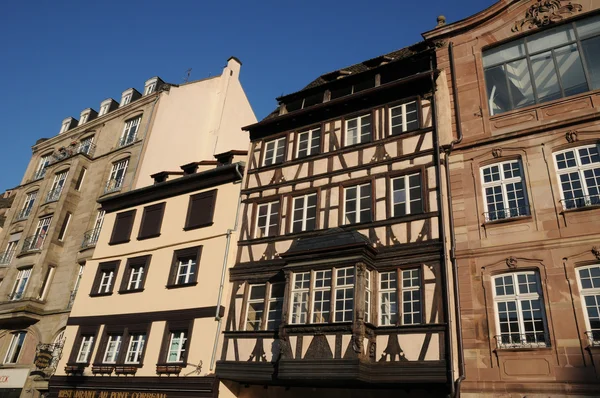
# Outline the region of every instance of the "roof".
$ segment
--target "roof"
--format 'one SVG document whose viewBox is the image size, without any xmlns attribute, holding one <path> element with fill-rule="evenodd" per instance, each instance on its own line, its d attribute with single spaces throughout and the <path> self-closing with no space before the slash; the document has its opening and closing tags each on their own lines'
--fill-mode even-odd
<svg viewBox="0 0 600 398">
<path fill-rule="evenodd" d="M 283 257 L 302 253 L 337 249 L 342 248 L 361 246 L 373 247 L 371 243 L 367 237 L 355 230 L 347 230 L 337 227 L 306 238 L 299 238 L 293 241 L 288 251 L 282 255 Z"/>
</svg>

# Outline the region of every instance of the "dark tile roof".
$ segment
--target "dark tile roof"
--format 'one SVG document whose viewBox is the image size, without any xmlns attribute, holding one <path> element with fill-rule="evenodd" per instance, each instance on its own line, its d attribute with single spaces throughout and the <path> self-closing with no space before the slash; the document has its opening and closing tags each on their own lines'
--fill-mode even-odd
<svg viewBox="0 0 600 398">
<path fill-rule="evenodd" d="M 294 240 L 289 249 L 283 256 L 286 256 L 313 251 L 331 250 L 338 248 L 353 246 L 372 246 L 368 238 L 362 234 L 356 231 L 346 231 L 339 227 L 327 230 L 322 233 L 313 236 Z"/>
</svg>

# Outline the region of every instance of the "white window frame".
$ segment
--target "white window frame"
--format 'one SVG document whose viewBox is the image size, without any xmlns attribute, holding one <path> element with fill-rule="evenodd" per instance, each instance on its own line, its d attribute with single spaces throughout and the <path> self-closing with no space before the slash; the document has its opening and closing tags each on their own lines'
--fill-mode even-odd
<svg viewBox="0 0 600 398">
<path fill-rule="evenodd" d="M 311 299 L 312 303 L 311 323 L 328 323 L 332 322 L 333 311 L 332 310 L 332 301 L 333 273 L 333 269 L 325 269 L 323 270 L 317 270 L 313 271 L 311 280 L 313 291 Z M 321 293 L 321 299 L 317 301 L 317 294 Z M 326 293 L 329 293 L 329 299 L 325 299 Z M 316 310 L 318 306 L 319 311 Z"/>
<path fill-rule="evenodd" d="M 301 158 L 309 156 L 320 153 L 321 144 L 322 136 L 321 131 L 321 127 L 319 127 L 303 131 L 297 134 L 296 154 L 296 158 Z M 302 151 L 306 151 L 306 153 L 302 155 L 299 153 L 301 152 L 300 145 L 303 136 L 307 136 L 306 144 L 306 148 Z M 318 133 L 319 138 L 317 147 L 313 145 L 313 140 L 316 135 Z"/>
<path fill-rule="evenodd" d="M 127 290 L 134 290 L 139 289 L 143 280 L 143 276 L 145 272 L 145 265 L 137 265 L 133 267 L 132 266 L 127 285 Z"/>
<path fill-rule="evenodd" d="M 33 240 L 30 243 L 30 247 L 27 249 L 33 250 L 33 249 L 37 250 L 41 249 L 43 245 L 48 234 L 49 229 L 52 221 L 52 216 L 44 217 L 39 220 L 35 231 Z"/>
<path fill-rule="evenodd" d="M 419 129 L 419 105 L 416 100 L 390 107 L 389 110 L 389 135 L 395 135 L 410 131 L 413 131 Z M 392 115 L 393 111 L 397 109 L 401 109 L 402 111 L 401 115 L 402 123 L 394 126 L 394 118 Z M 401 126 L 403 130 L 399 133 L 393 134 L 393 127 Z M 407 106 L 415 103 L 415 110 L 407 113 Z M 416 119 L 412 120 L 407 120 L 407 115 L 411 115 L 415 113 Z M 416 123 L 416 127 L 408 129 L 409 124 L 413 124 Z M 397 118 L 398 116 L 394 117 Z"/>
<path fill-rule="evenodd" d="M 37 198 L 38 190 L 37 190 L 27 194 L 20 213 L 20 217 L 22 218 L 26 218 L 30 215 L 34 205 L 35 201 Z"/>
<path fill-rule="evenodd" d="M 277 326 L 282 322 L 283 311 L 283 307 L 284 295 L 278 297 L 273 295 L 274 287 L 276 286 L 285 289 L 285 282 L 278 282 L 272 283 L 268 282 L 267 285 L 268 296 L 266 310 L 265 308 L 266 317 L 264 330 L 275 330 L 275 327 L 272 328 L 268 326 L 270 322 L 275 322 L 277 318 L 273 317 L 277 312 L 277 307 L 279 303 L 280 308 L 279 319 L 279 323 Z"/>
<path fill-rule="evenodd" d="M 371 309 L 372 301 L 372 285 L 371 271 L 367 269 L 365 272 L 365 306 L 364 321 L 370 324 L 371 320 L 372 307 Z"/>
<path fill-rule="evenodd" d="M 37 179 L 43 178 L 45 174 L 45 171 L 47 167 L 50 163 L 52 159 L 52 154 L 47 154 L 49 155 L 41 156 L 40 161 L 36 170 L 34 178 Z"/>
<path fill-rule="evenodd" d="M 306 324 L 308 320 L 310 300 L 309 295 L 311 276 L 311 271 L 299 272 L 293 274 L 293 283 L 291 287 L 290 301 L 289 320 L 290 324 Z M 296 283 L 300 283 L 300 287 L 296 287 Z"/>
<path fill-rule="evenodd" d="M 109 334 L 108 337 L 105 351 L 103 357 L 102 363 L 109 364 L 115 364 L 117 361 L 122 341 L 122 335 L 117 335 Z"/>
<path fill-rule="evenodd" d="M 177 261 L 177 270 L 175 282 L 175 285 L 181 285 L 190 283 L 196 271 L 198 259 L 192 256 L 187 256 L 183 258 L 188 260 L 185 263 L 179 259 Z M 186 278 L 184 282 L 179 282 L 179 279 L 182 277 Z"/>
<path fill-rule="evenodd" d="M 529 209 L 529 203 L 527 191 L 527 187 L 525 182 L 523 165 L 520 159 L 516 160 L 511 160 L 490 164 L 480 168 L 480 175 L 482 186 L 482 194 L 483 196 L 486 221 L 492 221 L 510 218 L 527 216 L 530 214 Z M 519 207 L 515 208 L 510 206 L 509 201 L 507 185 L 512 184 L 517 184 L 521 182 L 525 204 L 524 208 Z M 500 186 L 502 195 L 504 210 L 489 211 L 486 188 L 494 188 Z M 514 163 L 518 163 L 520 176 L 516 177 L 505 178 L 505 166 L 509 166 Z M 500 179 L 495 181 L 485 182 L 485 171 L 494 167 L 498 167 Z M 503 218 L 498 216 L 499 212 L 503 214 Z M 491 216 L 491 213 L 495 213 L 495 216 Z M 517 201 L 520 199 L 512 199 Z"/>
<path fill-rule="evenodd" d="M 396 214 L 395 205 L 404 203 L 405 209 L 405 215 L 416 214 L 420 214 L 425 210 L 424 201 L 424 194 L 422 172 L 417 172 L 392 178 L 390 186 L 391 192 L 391 207 L 392 217 L 401 216 Z M 394 186 L 396 180 L 404 180 L 404 184 L 405 200 L 396 202 L 395 197 L 396 192 L 399 192 L 403 190 L 395 190 Z M 420 202 L 421 211 L 417 213 L 412 213 L 412 206 L 410 205 L 414 202 Z M 416 175 L 419 179 L 419 183 L 418 187 L 412 186 L 410 184 L 410 179 Z M 420 198 L 415 199 L 411 197 L 411 193 L 414 188 L 419 188 Z"/>
<path fill-rule="evenodd" d="M 94 140 L 95 136 L 91 135 L 84 138 L 80 141 L 79 146 L 79 153 L 88 154 L 91 150 Z"/>
<path fill-rule="evenodd" d="M 167 352 L 167 356 L 166 361 L 168 363 L 178 363 L 183 362 L 183 358 L 186 350 L 185 346 L 188 338 L 187 331 L 174 331 L 170 333 L 169 344 Z M 170 358 L 172 353 L 175 353 L 177 356 L 177 360 L 171 360 Z M 180 345 L 174 349 L 173 344 L 176 340 Z"/>
<path fill-rule="evenodd" d="M 286 154 L 287 136 L 282 137 L 278 138 L 264 142 L 264 150 L 262 166 L 266 166 L 283 163 L 285 160 Z M 280 155 L 278 155 L 278 151 L 282 148 L 284 152 Z M 272 150 L 272 156 L 267 155 Z M 272 149 L 268 148 L 272 145 Z M 277 159 L 282 158 L 279 160 Z"/>
<path fill-rule="evenodd" d="M 11 296 L 11 301 L 16 301 L 21 300 L 24 296 L 28 283 L 31 278 L 32 267 L 27 268 L 19 270 L 12 289 Z"/>
<path fill-rule="evenodd" d="M 125 121 L 123 131 L 119 140 L 119 147 L 124 147 L 122 146 L 128 145 L 134 142 L 136 138 L 139 127 L 141 123 L 142 116 L 138 116 L 138 117 Z"/>
<path fill-rule="evenodd" d="M 144 95 L 148 95 L 153 93 L 155 91 L 156 85 L 156 81 L 154 81 L 146 86 L 144 91 Z"/>
<path fill-rule="evenodd" d="M 45 281 L 44 282 L 44 288 L 39 297 L 37 298 L 40 300 L 45 300 L 49 291 L 51 285 L 55 270 L 55 266 L 49 266 Z"/>
<path fill-rule="evenodd" d="M 492 278 L 492 287 L 494 306 L 495 325 L 497 334 L 500 338 L 497 342 L 497 348 L 529 348 L 546 347 L 549 339 L 546 315 L 545 302 L 542 292 L 540 277 L 538 271 L 518 271 L 499 274 Z M 512 335 L 518 335 L 520 341 L 515 342 L 511 341 L 505 343 L 501 341 L 503 333 L 501 331 L 498 303 L 515 303 L 519 333 L 511 331 L 507 333 L 510 340 Z M 543 331 L 529 332 L 525 332 L 524 320 L 522 304 L 526 301 L 533 301 L 539 299 L 543 326 Z M 518 280 L 518 275 L 534 276 L 536 288 L 539 293 L 521 293 Z M 496 288 L 496 279 L 512 276 L 514 294 L 509 294 L 497 295 Z M 532 334 L 543 333 L 545 341 L 541 342 L 527 342 L 525 334 Z"/>
<path fill-rule="evenodd" d="M 273 201 L 275 202 L 263 203 L 257 205 L 256 216 L 256 222 L 254 236 L 256 238 L 275 236 L 279 233 L 279 218 L 281 210 L 281 206 L 280 201 Z M 262 207 L 267 207 L 267 212 L 265 217 L 260 216 L 260 211 Z M 270 224 L 270 221 L 273 215 L 277 215 L 277 224 Z M 260 226 L 261 218 L 264 218 L 266 224 L 262 227 Z M 276 203 L 278 207 L 277 212 L 273 212 L 273 207 Z M 265 232 L 261 235 L 260 233 L 261 229 Z"/>
<path fill-rule="evenodd" d="M 101 104 L 101 106 L 98 115 L 99 117 L 104 115 L 108 113 L 108 110 L 110 106 L 110 103 L 105 103 L 107 104 Z"/>
<path fill-rule="evenodd" d="M 5 250 L 4 253 L 0 253 L 0 254 L 4 258 L 2 258 L 0 263 L 7 265 L 11 262 L 16 252 L 16 248 L 18 244 L 19 240 L 15 240 L 13 241 L 9 241 Z"/>
<path fill-rule="evenodd" d="M 146 333 L 135 333 L 130 335 L 127 351 L 124 362 L 126 364 L 140 364 L 146 340 Z M 129 358 L 133 357 L 133 359 Z"/>
<path fill-rule="evenodd" d="M 345 122 L 345 146 L 350 146 L 372 141 L 373 129 L 373 118 L 371 113 L 366 114 L 348 119 Z M 350 140 L 350 132 L 349 123 L 355 121 L 356 121 L 356 127 L 352 129 L 356 129 L 356 135 L 355 140 Z M 363 131 L 368 125 L 370 130 L 369 140 L 363 139 L 363 135 L 366 136 Z M 368 123 L 363 123 L 363 119 L 367 118 L 370 119 Z"/>
<path fill-rule="evenodd" d="M 372 222 L 375 218 L 374 209 L 372 205 L 373 192 L 373 188 L 371 182 L 366 183 L 352 186 L 344 187 L 344 203 L 343 220 L 343 224 L 346 225 L 356 224 L 364 222 Z M 346 209 L 347 195 L 349 190 L 356 189 L 356 196 L 354 200 L 356 201 L 356 210 L 353 212 L 356 213 L 356 218 L 354 223 L 347 222 L 347 213 Z M 369 186 L 369 199 L 370 197 L 369 207 L 371 215 L 371 220 L 362 220 L 361 215 L 362 211 L 367 209 L 362 209 L 360 204 L 362 199 L 367 198 L 362 196 L 361 195 L 361 188 L 364 186 Z"/>
<path fill-rule="evenodd" d="M 12 334 L 12 338 L 4 359 L 3 364 L 14 364 L 18 363 L 19 358 L 23 348 L 27 334 L 28 333 L 24 331 L 20 331 Z"/>
<path fill-rule="evenodd" d="M 62 234 L 59 234 L 58 238 L 57 239 L 62 242 L 65 240 L 67 232 L 70 222 L 72 218 L 72 213 L 68 212 L 67 212 L 65 217 L 67 218 L 63 221 L 64 229 L 60 228 L 62 229 Z"/>
<path fill-rule="evenodd" d="M 56 174 L 55 175 L 53 182 L 49 190 L 46 198 L 46 202 L 56 201 L 59 199 L 62 192 L 63 191 L 68 174 L 68 170 L 66 170 Z"/>
<path fill-rule="evenodd" d="M 94 335 L 84 335 L 81 337 L 81 341 L 75 363 L 87 363 L 90 355 L 92 351 L 94 340 Z"/>
<path fill-rule="evenodd" d="M 246 305 L 246 315 L 244 325 L 244 330 L 255 331 L 263 330 L 263 324 L 265 320 L 265 314 L 266 310 L 265 301 L 265 297 L 267 294 L 267 287 L 265 283 L 260 283 L 258 284 L 250 284 L 248 291 L 248 297 Z M 263 304 L 262 312 L 251 321 L 249 318 L 250 313 L 250 309 L 252 304 Z M 259 289 L 262 288 L 264 293 L 261 297 L 252 298 L 252 293 L 254 289 Z M 258 311 L 254 311 L 255 314 L 258 314 Z M 254 329 L 251 327 L 254 326 Z"/>
<path fill-rule="evenodd" d="M 106 269 L 101 271 L 100 280 L 97 293 L 100 294 L 105 294 L 110 292 L 114 278 L 115 271 L 112 267 L 111 269 Z"/>
<path fill-rule="evenodd" d="M 120 107 L 125 106 L 131 103 L 132 95 L 134 93 L 127 93 L 123 95 L 121 100 Z"/>
<path fill-rule="evenodd" d="M 592 170 L 600 168 L 600 163 L 595 163 L 591 162 L 586 165 L 582 164 L 579 150 L 586 148 L 594 148 L 600 152 L 598 145 L 593 144 L 591 145 L 583 145 L 556 152 L 553 155 L 557 176 L 558 184 L 560 188 L 561 201 L 563 205 L 564 210 L 600 204 L 600 194 L 590 195 L 589 188 L 585 176 L 585 171 Z M 584 195 L 584 205 L 580 206 L 568 207 L 566 203 L 568 200 L 575 201 L 579 198 L 569 199 L 565 199 L 561 178 L 563 174 L 577 173 L 579 177 L 579 181 Z M 557 156 L 568 152 L 574 152 L 575 158 L 576 166 L 559 169 Z M 592 196 L 595 198 L 593 202 L 590 198 Z"/>
<path fill-rule="evenodd" d="M 110 188 L 110 191 L 120 190 L 123 185 L 128 166 L 129 158 L 118 161 L 112 164 L 111 171 L 107 183 L 107 189 Z M 110 185 L 114 180 L 114 184 Z"/>
<path fill-rule="evenodd" d="M 310 229 L 311 231 L 318 229 L 317 221 L 318 209 L 318 197 L 317 193 L 310 193 L 304 195 L 296 196 L 292 198 L 292 211 L 290 227 L 289 233 L 297 233 L 307 231 L 307 222 L 314 219 L 314 229 Z M 302 215 L 300 219 L 296 219 L 296 210 L 302 210 Z M 314 217 L 308 217 L 308 211 L 314 208 L 315 213 Z M 309 206 L 309 199 L 313 197 L 315 198 L 315 206 Z M 299 231 L 295 231 L 295 225 L 299 222 L 301 226 Z M 302 200 L 302 206 L 297 208 L 297 202 L 298 201 Z"/>
<path fill-rule="evenodd" d="M 341 322 L 352 322 L 355 309 L 355 285 L 356 275 L 354 267 L 335 268 L 335 282 L 332 296 L 335 300 L 333 312 L 332 322 L 336 323 Z M 340 279 L 347 279 L 352 278 L 353 282 L 340 284 Z M 341 300 L 338 299 L 338 292 L 344 291 L 344 298 Z M 349 311 L 347 303 L 351 302 L 352 309 Z M 347 313 L 350 312 L 350 317 L 347 319 Z M 341 314 L 341 319 L 338 319 L 338 314 Z M 351 297 L 346 296 L 350 291 Z M 351 271 L 351 276 L 349 276 L 348 271 Z"/>
<path fill-rule="evenodd" d="M 396 325 L 398 322 L 400 317 L 399 304 L 399 299 L 398 270 L 392 270 L 394 271 L 380 272 L 379 276 L 379 326 L 385 326 Z M 392 298 L 395 294 L 395 300 Z M 385 274 L 385 281 L 383 277 Z M 395 312 L 393 308 L 395 305 Z"/>
<path fill-rule="evenodd" d="M 586 328 L 586 334 L 591 346 L 600 346 L 600 328 L 592 328 L 590 317 L 588 310 L 589 306 L 586 302 L 586 298 L 591 297 L 595 302 L 594 308 L 595 307 L 597 311 L 600 311 L 600 285 L 594 287 L 593 280 L 594 276 L 591 275 L 592 269 L 598 269 L 600 273 L 600 264 L 591 264 L 593 265 L 584 266 L 576 268 L 578 288 L 579 288 L 581 304 L 584 315 Z M 580 272 L 586 270 L 590 273 L 590 281 L 593 287 L 584 288 L 582 282 L 582 277 Z"/>
<path fill-rule="evenodd" d="M 83 113 L 85 114 L 81 114 L 80 119 L 78 125 L 79 126 L 85 124 L 87 122 L 89 115 L 89 113 Z"/>
<path fill-rule="evenodd" d="M 71 121 L 71 120 L 63 122 L 63 123 L 60 130 L 59 134 L 63 133 L 67 131 L 70 125 Z"/>
<path fill-rule="evenodd" d="M 420 324 L 424 321 L 422 320 L 423 312 L 423 299 L 421 277 L 421 268 L 412 268 L 401 270 L 401 279 L 402 283 L 401 288 L 401 303 L 399 308 L 402 308 L 401 315 L 401 320 L 402 325 L 411 325 Z M 419 303 L 419 310 L 406 312 L 404 310 L 408 303 L 412 310 L 413 307 L 412 303 Z M 418 300 L 415 300 L 413 295 L 418 294 Z M 411 296 L 407 300 L 407 293 Z M 411 283 L 416 280 L 416 284 Z M 407 321 L 407 316 L 411 318 Z"/>
</svg>

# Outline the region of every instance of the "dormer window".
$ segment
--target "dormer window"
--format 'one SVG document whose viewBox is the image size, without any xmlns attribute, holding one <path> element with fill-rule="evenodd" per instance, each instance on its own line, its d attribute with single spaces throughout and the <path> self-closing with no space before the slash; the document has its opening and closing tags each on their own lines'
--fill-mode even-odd
<svg viewBox="0 0 600 398">
<path fill-rule="evenodd" d="M 85 113 L 87 114 L 82 114 L 80 118 L 78 126 L 79 125 L 81 125 L 87 122 L 87 121 L 89 114 Z"/>
<path fill-rule="evenodd" d="M 122 93 L 121 102 L 119 106 L 120 107 L 126 106 L 127 105 L 141 97 L 141 95 L 136 89 L 132 88 L 126 90 Z"/>
<path fill-rule="evenodd" d="M 104 101 L 101 104 L 98 116 L 102 116 L 108 113 L 111 103 L 112 99 L 108 99 Z"/>
<path fill-rule="evenodd" d="M 131 101 L 131 93 L 127 93 L 129 94 L 123 94 L 120 106 L 124 106 L 129 104 Z"/>
<path fill-rule="evenodd" d="M 156 91 L 158 84 L 159 79 L 158 77 L 154 77 L 150 79 L 149 79 L 145 82 L 144 95 L 148 95 L 153 93 Z"/>
<path fill-rule="evenodd" d="M 74 119 L 70 117 L 63 120 L 59 134 L 63 133 L 69 130 Z"/>
</svg>

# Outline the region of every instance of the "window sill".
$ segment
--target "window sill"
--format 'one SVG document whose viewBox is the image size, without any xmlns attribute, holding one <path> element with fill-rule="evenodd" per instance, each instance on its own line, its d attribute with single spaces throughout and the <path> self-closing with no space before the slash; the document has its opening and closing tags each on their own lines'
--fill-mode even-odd
<svg viewBox="0 0 600 398">
<path fill-rule="evenodd" d="M 590 206 L 586 206 L 570 209 L 563 209 L 561 213 L 562 214 L 579 213 L 577 212 L 588 211 L 598 209 L 600 209 L 600 205 L 588 205 Z"/>
<path fill-rule="evenodd" d="M 211 223 L 207 223 L 194 226 L 187 226 L 183 228 L 184 231 L 188 231 L 196 229 L 198 229 L 211 226 L 215 223 L 213 222 L 209 222 Z"/>
<path fill-rule="evenodd" d="M 90 293 L 89 296 L 92 297 L 98 297 L 109 296 L 113 294 L 112 290 L 111 292 L 101 293 Z"/>
<path fill-rule="evenodd" d="M 121 290 L 120 291 L 119 289 L 118 294 L 124 294 L 139 293 L 144 291 L 146 289 L 142 288 L 137 288 L 139 289 Z"/>
<path fill-rule="evenodd" d="M 137 239 L 138 241 L 150 239 L 158 237 L 162 236 L 161 235 L 159 232 L 158 234 L 156 234 L 145 236 L 138 236 Z"/>
<path fill-rule="evenodd" d="M 113 242 L 109 242 L 108 245 L 110 246 L 122 244 L 129 243 L 130 241 L 130 239 L 126 240 Z"/>
<path fill-rule="evenodd" d="M 521 223 L 528 222 L 532 221 L 532 215 L 528 215 L 526 216 L 511 217 L 490 221 L 485 222 L 482 226 L 486 227 L 490 226 L 499 225 L 510 223 Z"/>
<path fill-rule="evenodd" d="M 165 287 L 168 289 L 172 289 L 183 288 L 188 287 L 195 286 L 198 284 L 197 280 L 196 282 L 191 282 L 183 284 L 174 284 L 166 285 Z"/>
<path fill-rule="evenodd" d="M 159 376 L 164 374 L 169 375 L 179 375 L 184 367 L 188 365 L 184 362 L 179 362 L 181 363 L 165 364 L 157 364 L 156 367 L 156 372 Z"/>
<path fill-rule="evenodd" d="M 553 350 L 551 346 L 540 346 L 538 347 L 524 347 L 502 348 L 495 348 L 494 351 L 496 354 L 500 355 L 503 353 L 508 353 L 506 354 L 521 352 L 529 352 L 536 351 L 541 352 L 545 351 L 549 352 Z"/>
</svg>

